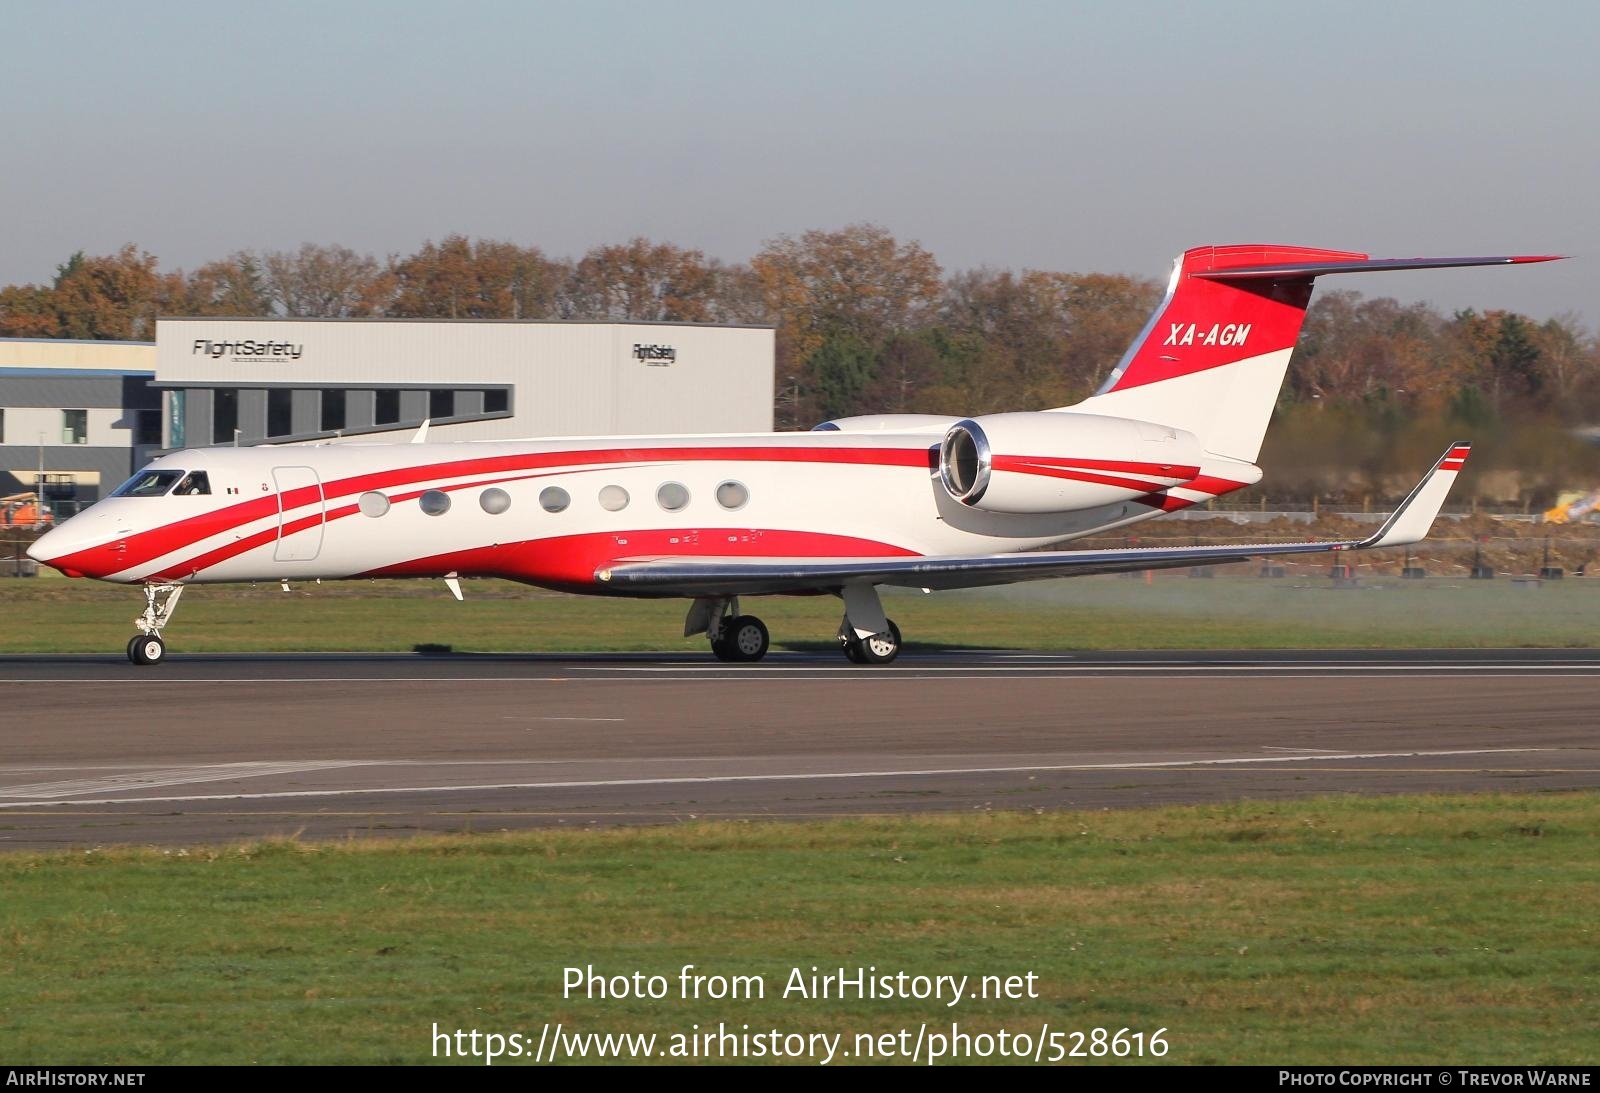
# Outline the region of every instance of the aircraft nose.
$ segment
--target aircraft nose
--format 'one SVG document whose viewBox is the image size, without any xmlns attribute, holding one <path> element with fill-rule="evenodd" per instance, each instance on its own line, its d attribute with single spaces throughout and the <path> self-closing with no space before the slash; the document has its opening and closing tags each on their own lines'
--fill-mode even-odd
<svg viewBox="0 0 1600 1093">
<path fill-rule="evenodd" d="M 48 531 L 28 547 L 26 551 L 27 555 L 36 561 L 47 564 L 54 558 L 58 557 L 65 552 L 60 529 L 56 528 Z"/>
<path fill-rule="evenodd" d="M 100 514 L 85 513 L 74 517 L 46 532 L 27 549 L 28 556 L 41 563 L 57 569 L 69 577 L 96 576 L 103 566 L 96 564 L 94 548 L 105 543 L 111 530 Z"/>
<path fill-rule="evenodd" d="M 48 531 L 27 548 L 26 555 L 40 563 L 58 568 L 70 576 L 79 575 L 66 568 L 56 565 L 57 561 L 76 550 L 78 537 L 70 532 L 62 525 Z"/>
</svg>

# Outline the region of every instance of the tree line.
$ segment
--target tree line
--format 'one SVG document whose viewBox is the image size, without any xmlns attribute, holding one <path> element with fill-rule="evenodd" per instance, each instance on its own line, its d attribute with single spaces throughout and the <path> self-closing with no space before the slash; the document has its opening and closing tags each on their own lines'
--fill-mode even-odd
<svg viewBox="0 0 1600 1093">
<path fill-rule="evenodd" d="M 149 340 L 158 316 L 364 317 L 757 323 L 777 327 L 776 417 L 780 428 L 805 428 L 827 418 L 874 412 L 965 414 L 1064 405 L 1090 394 L 1141 328 L 1162 294 L 1158 281 L 1115 274 L 981 268 L 947 273 L 928 250 L 869 223 L 770 239 L 747 263 L 725 263 L 695 250 L 641 238 L 593 248 L 577 259 L 551 256 L 534 246 L 454 235 L 384 260 L 339 246 L 308 243 L 294 251 L 241 251 L 190 270 L 162 271 L 155 256 L 130 244 L 111 256 L 71 255 L 49 283 L 0 287 L 0 336 Z M 1303 470 L 1308 491 L 1388 493 L 1383 475 L 1414 462 L 1416 451 L 1457 434 L 1491 438 L 1500 453 L 1474 462 L 1531 473 L 1524 491 L 1552 492 L 1564 477 L 1600 473 L 1591 447 L 1571 441 L 1569 427 L 1600 420 L 1600 345 L 1573 315 L 1538 321 L 1510 311 L 1442 313 L 1432 306 L 1319 289 L 1280 401 L 1280 425 L 1270 432 L 1264 460 Z"/>
</svg>

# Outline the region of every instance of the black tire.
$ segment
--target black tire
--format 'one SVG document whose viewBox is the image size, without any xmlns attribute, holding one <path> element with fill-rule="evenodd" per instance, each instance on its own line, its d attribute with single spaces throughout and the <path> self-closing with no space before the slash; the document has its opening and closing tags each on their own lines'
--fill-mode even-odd
<svg viewBox="0 0 1600 1093">
<path fill-rule="evenodd" d="M 137 659 L 136 646 L 142 641 L 144 636 L 135 634 L 128 642 L 125 650 L 127 659 L 132 664 L 138 664 L 139 660 Z"/>
<path fill-rule="evenodd" d="M 769 633 L 764 623 L 755 616 L 746 615 L 733 617 L 725 623 L 722 642 L 728 654 L 724 659 L 736 662 L 751 663 L 761 660 L 767 653 L 770 642 Z"/>
<path fill-rule="evenodd" d="M 165 657 L 165 648 L 163 640 L 157 635 L 140 635 L 130 646 L 133 662 L 141 666 L 151 666 L 162 663 Z"/>
<path fill-rule="evenodd" d="M 874 635 L 854 643 L 862 660 L 858 662 L 870 665 L 885 665 L 895 660 L 901 650 L 901 636 L 897 625 L 891 620 L 887 620 L 889 628 L 887 633 Z"/>
</svg>

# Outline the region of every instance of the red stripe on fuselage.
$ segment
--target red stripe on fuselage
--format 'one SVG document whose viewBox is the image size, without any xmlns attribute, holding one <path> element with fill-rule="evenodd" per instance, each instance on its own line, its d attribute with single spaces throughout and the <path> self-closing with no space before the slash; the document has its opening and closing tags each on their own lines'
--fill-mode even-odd
<svg viewBox="0 0 1600 1093">
<path fill-rule="evenodd" d="M 992 459 L 991 466 L 994 471 L 1016 473 L 1078 481 L 1139 491 L 1145 491 L 1163 487 L 1163 483 L 1089 471 L 1066 466 L 1042 465 L 1028 457 L 997 456 Z M 1161 478 L 1174 478 L 1178 475 L 1162 473 Z"/>
<path fill-rule="evenodd" d="M 641 463 L 703 462 L 718 460 L 838 464 L 936 469 L 936 451 L 924 448 L 796 448 L 751 446 L 722 447 L 628 448 L 559 451 L 485 457 L 380 470 L 290 490 L 282 496 L 286 511 L 317 502 L 320 496 L 326 504 L 355 493 L 471 475 L 491 475 L 539 469 L 551 474 L 574 472 L 590 466 Z M 259 497 L 116 540 L 119 549 L 113 552 L 108 543 L 54 559 L 49 564 L 98 576 L 130 570 L 214 536 L 279 513 L 279 494 L 270 492 Z M 240 546 L 249 540 L 257 547 L 260 534 L 277 537 L 276 527 L 218 549 L 227 558 L 252 548 Z M 205 567 L 194 560 L 174 565 L 164 572 L 190 573 Z"/>
<path fill-rule="evenodd" d="M 1214 497 L 1245 487 L 1246 483 L 1210 476 L 1200 475 L 1176 488 L 1211 494 Z M 1156 491 L 1134 499 L 1134 503 L 1138 503 L 1167 512 L 1179 510 L 1203 502 L 1173 496 L 1165 491 Z"/>
<path fill-rule="evenodd" d="M 834 557 L 867 558 L 915 556 L 917 552 L 873 540 L 817 532 L 732 528 L 654 530 L 588 533 L 544 538 L 468 549 L 392 564 L 358 574 L 360 578 L 468 576 L 496 577 L 569 591 L 593 591 L 606 587 L 595 580 L 596 571 L 619 560 L 661 557 Z"/>
</svg>

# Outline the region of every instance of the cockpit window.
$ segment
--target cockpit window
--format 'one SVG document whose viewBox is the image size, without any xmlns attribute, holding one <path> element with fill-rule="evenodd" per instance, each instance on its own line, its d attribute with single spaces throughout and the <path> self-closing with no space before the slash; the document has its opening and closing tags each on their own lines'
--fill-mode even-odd
<svg viewBox="0 0 1600 1093">
<path fill-rule="evenodd" d="M 151 497 L 165 495 L 178 480 L 184 477 L 184 472 L 180 470 L 146 470 L 137 474 L 118 487 L 111 495 L 117 497 Z"/>
<path fill-rule="evenodd" d="M 179 483 L 174 491 L 174 495 L 209 495 L 211 491 L 209 486 L 208 475 L 203 471 L 194 471 L 188 473 Z"/>
</svg>

